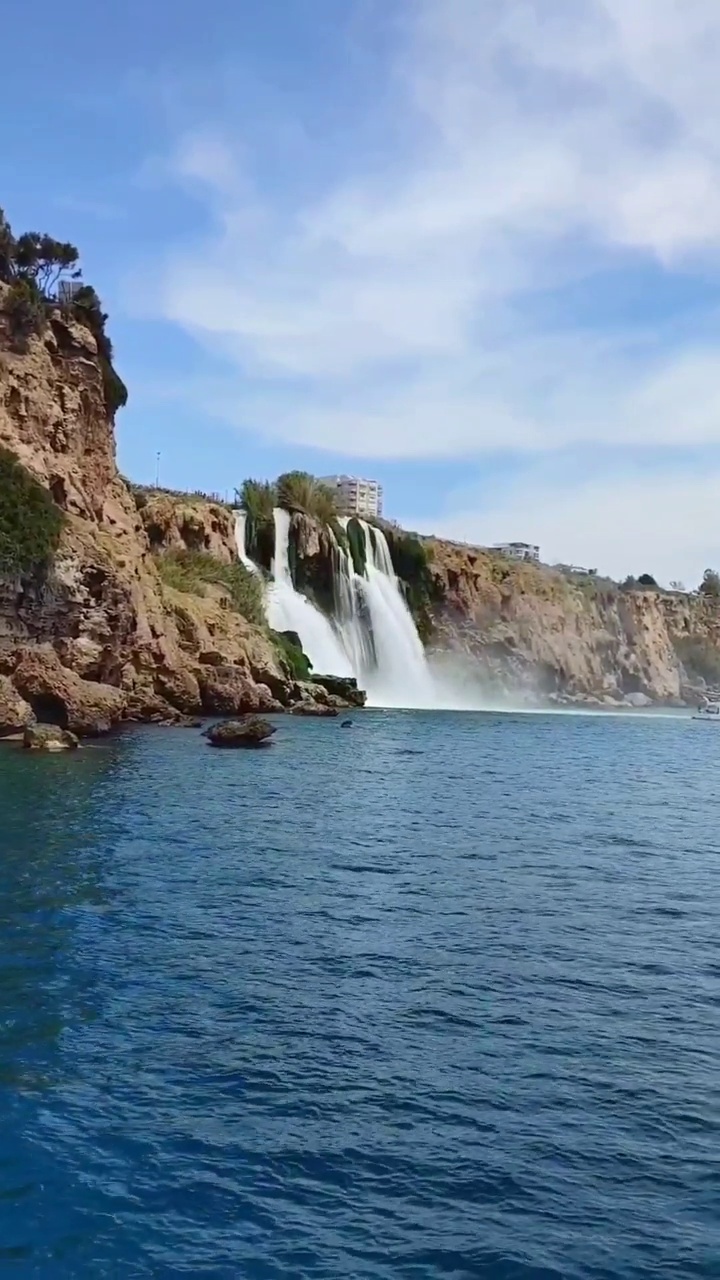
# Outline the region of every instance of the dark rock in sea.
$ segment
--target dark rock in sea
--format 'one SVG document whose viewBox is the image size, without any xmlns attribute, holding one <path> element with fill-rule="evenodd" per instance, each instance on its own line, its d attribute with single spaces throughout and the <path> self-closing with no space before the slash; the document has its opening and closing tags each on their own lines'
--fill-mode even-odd
<svg viewBox="0 0 720 1280">
<path fill-rule="evenodd" d="M 255 717 L 248 717 L 247 719 L 225 721 L 209 727 L 204 734 L 207 738 L 211 746 L 221 748 L 257 748 L 269 745 L 269 740 L 276 731 L 275 727 L 265 720 Z"/>
<path fill-rule="evenodd" d="M 69 750 L 77 750 L 79 746 L 79 741 L 76 735 L 69 731 L 54 725 L 38 724 L 26 727 L 23 737 L 23 747 L 29 750 L 49 752 L 55 752 Z"/>
<path fill-rule="evenodd" d="M 341 728 L 348 728 L 352 727 L 353 723 L 352 720 L 346 720 L 341 723 Z"/>
<path fill-rule="evenodd" d="M 298 716 L 326 718 L 336 717 L 340 714 L 336 707 L 310 701 L 302 701 L 290 708 L 290 714 L 294 716 Z"/>
<path fill-rule="evenodd" d="M 341 677 L 330 675 L 317 675 L 313 674 L 310 678 L 310 683 L 321 687 L 335 697 L 343 700 L 346 705 L 364 707 L 366 700 L 366 693 L 358 688 L 357 681 L 354 677 Z"/>
</svg>

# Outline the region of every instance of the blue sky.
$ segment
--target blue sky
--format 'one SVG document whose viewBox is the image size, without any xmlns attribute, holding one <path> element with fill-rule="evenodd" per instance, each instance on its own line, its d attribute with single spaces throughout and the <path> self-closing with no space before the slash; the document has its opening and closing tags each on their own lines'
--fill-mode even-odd
<svg viewBox="0 0 720 1280">
<path fill-rule="evenodd" d="M 79 244 L 86 274 L 104 299 L 130 401 L 117 422 L 120 465 L 133 478 L 151 479 L 159 450 L 164 484 L 226 491 L 247 475 L 272 475 L 292 467 L 366 472 L 385 482 L 388 514 L 420 528 L 470 540 L 521 538 L 540 542 L 545 558 L 595 565 L 615 575 L 646 571 L 694 584 L 708 565 L 720 565 L 720 355 L 718 338 L 720 221 L 720 11 L 713 0 L 276 0 L 268 5 L 220 0 L 93 5 L 83 0 L 63 12 L 41 0 L 32 12 L 42 37 L 27 53 L 27 19 L 16 4 L 4 16 L 5 40 L 20 56 L 8 60 L 0 87 L 0 200 L 16 230 L 43 229 Z"/>
</svg>

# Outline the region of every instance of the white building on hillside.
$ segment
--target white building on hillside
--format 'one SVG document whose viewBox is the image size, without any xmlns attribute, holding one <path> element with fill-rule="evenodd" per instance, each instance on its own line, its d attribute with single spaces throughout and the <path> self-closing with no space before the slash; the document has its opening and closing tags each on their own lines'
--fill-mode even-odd
<svg viewBox="0 0 720 1280">
<path fill-rule="evenodd" d="M 345 475 L 335 475 L 322 478 L 322 482 L 335 493 L 339 515 L 378 518 L 383 515 L 383 486 L 376 481 Z"/>
<path fill-rule="evenodd" d="M 510 543 L 495 544 L 492 549 L 512 559 L 520 561 L 539 563 L 540 559 L 540 551 L 539 546 L 520 542 L 508 542 Z"/>
</svg>

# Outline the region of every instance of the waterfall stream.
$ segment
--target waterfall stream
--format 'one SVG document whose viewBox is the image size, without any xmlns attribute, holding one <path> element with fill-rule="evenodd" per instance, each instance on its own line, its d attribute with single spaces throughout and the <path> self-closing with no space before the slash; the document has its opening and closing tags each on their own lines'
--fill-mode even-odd
<svg viewBox="0 0 720 1280">
<path fill-rule="evenodd" d="M 289 540 L 290 514 L 282 508 L 275 508 L 274 513 L 275 535 L 275 551 L 273 565 L 273 582 L 269 584 L 267 598 L 267 615 L 270 626 L 277 631 L 295 631 L 300 638 L 304 650 L 316 673 L 349 676 L 354 674 L 350 660 L 328 618 L 294 587 L 289 562 Z"/>
<path fill-rule="evenodd" d="M 415 624 L 394 571 L 387 541 L 382 531 L 359 520 L 365 543 L 366 563 L 364 575 L 356 573 L 351 554 L 333 536 L 334 619 L 330 619 L 294 587 L 289 558 L 290 514 L 280 507 L 274 510 L 275 543 L 272 580 L 266 587 L 266 612 L 269 624 L 276 631 L 296 631 L 316 674 L 355 675 L 359 685 L 367 691 L 369 705 L 414 708 L 438 706 L 438 696 Z M 247 553 L 245 512 L 236 513 L 237 556 L 252 573 L 260 572 Z"/>
</svg>

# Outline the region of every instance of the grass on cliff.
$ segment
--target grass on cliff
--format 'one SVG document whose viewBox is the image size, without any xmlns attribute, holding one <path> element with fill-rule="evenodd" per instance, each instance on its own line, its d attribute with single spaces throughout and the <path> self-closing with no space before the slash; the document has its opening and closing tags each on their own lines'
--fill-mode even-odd
<svg viewBox="0 0 720 1280">
<path fill-rule="evenodd" d="M 231 597 L 233 609 L 248 621 L 258 626 L 264 626 L 264 614 L 261 581 L 240 563 L 224 564 L 207 552 L 173 551 L 156 557 L 156 564 L 162 581 L 172 589 L 189 594 L 204 596 L 206 586 L 213 584 L 225 588 Z"/>
<path fill-rule="evenodd" d="M 27 470 L 9 450 L 0 447 L 0 572 L 7 574 L 41 575 L 49 568 L 58 546 L 64 523 L 64 514 L 53 501 L 51 495 Z"/>
</svg>

